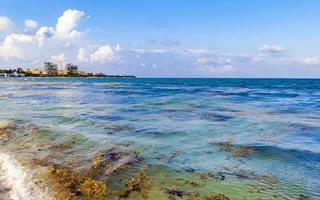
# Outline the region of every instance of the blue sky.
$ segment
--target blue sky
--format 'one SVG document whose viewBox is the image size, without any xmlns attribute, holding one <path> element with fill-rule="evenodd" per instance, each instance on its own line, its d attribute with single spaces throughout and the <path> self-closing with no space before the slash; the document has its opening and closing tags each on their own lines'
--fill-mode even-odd
<svg viewBox="0 0 320 200">
<path fill-rule="evenodd" d="M 20 1 L 16 0 L 0 0 L 0 65 L 8 67 L 24 65 L 33 68 L 40 68 L 42 62 L 47 60 L 77 63 L 84 70 L 108 73 L 135 74 L 141 77 L 320 77 L 320 1 L 314 0 L 219 0 L 163 0 L 159 1 L 99 0 L 49 0 L 45 1 L 31 0 Z"/>
</svg>

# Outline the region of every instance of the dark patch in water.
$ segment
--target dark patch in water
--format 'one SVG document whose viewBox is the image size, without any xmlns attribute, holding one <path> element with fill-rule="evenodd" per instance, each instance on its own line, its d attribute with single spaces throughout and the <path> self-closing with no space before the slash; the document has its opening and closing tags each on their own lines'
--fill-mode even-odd
<svg viewBox="0 0 320 200">
<path fill-rule="evenodd" d="M 234 109 L 230 108 L 217 108 L 214 110 L 222 112 L 241 112 L 241 110 Z"/>
<path fill-rule="evenodd" d="M 299 199 L 300 200 L 312 200 L 314 199 L 310 197 L 302 194 L 300 194 Z"/>
<path fill-rule="evenodd" d="M 108 115 L 104 116 L 95 116 L 95 119 L 101 120 L 112 121 L 118 121 L 125 120 L 125 118 L 121 116 L 111 115 Z"/>
<path fill-rule="evenodd" d="M 121 132 L 133 131 L 134 128 L 128 125 L 112 125 L 110 128 L 110 126 L 103 128 L 105 129 L 107 134 L 113 134 Z"/>
<path fill-rule="evenodd" d="M 119 153 L 115 152 L 112 148 L 111 150 L 109 150 L 103 154 L 101 154 L 101 159 L 105 160 L 109 160 L 114 163 L 114 162 L 118 161 L 120 157 Z"/>
<path fill-rule="evenodd" d="M 204 119 L 212 121 L 222 122 L 230 120 L 234 118 L 235 117 L 230 116 L 217 113 L 205 113 L 201 115 L 201 119 Z"/>
<path fill-rule="evenodd" d="M 184 168 L 185 171 L 190 173 L 194 173 L 195 171 L 195 169 L 190 167 L 188 167 Z"/>
<path fill-rule="evenodd" d="M 172 189 L 166 189 L 166 193 L 170 195 L 176 196 L 182 198 L 185 194 L 185 192 L 179 189 L 174 188 Z"/>
</svg>

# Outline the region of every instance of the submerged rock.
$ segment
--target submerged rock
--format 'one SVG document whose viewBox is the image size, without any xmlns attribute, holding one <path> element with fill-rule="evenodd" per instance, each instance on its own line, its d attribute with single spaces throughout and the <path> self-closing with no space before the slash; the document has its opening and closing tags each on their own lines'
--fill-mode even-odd
<svg viewBox="0 0 320 200">
<path fill-rule="evenodd" d="M 176 188 L 171 188 L 173 189 L 166 189 L 166 193 L 170 195 L 175 196 L 182 198 L 186 193 L 180 189 Z"/>
<path fill-rule="evenodd" d="M 11 132 L 15 129 L 15 126 L 13 122 L 8 120 L 4 120 L 0 121 L 0 142 L 4 142 L 4 143 L 8 141 L 10 137 Z"/>
<path fill-rule="evenodd" d="M 308 196 L 306 196 L 302 194 L 300 194 L 299 199 L 300 200 L 312 200 L 314 199 Z"/>
<path fill-rule="evenodd" d="M 194 173 L 195 171 L 195 169 L 190 167 L 188 167 L 184 168 L 185 171 L 190 173 Z"/>
<path fill-rule="evenodd" d="M 4 129 L 12 126 L 13 124 L 13 122 L 8 120 L 0 120 L 0 129 Z"/>
</svg>

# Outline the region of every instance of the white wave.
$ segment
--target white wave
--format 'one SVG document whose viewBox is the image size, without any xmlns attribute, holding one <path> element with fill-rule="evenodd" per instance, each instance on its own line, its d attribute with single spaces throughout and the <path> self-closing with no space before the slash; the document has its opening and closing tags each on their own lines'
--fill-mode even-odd
<svg viewBox="0 0 320 200">
<path fill-rule="evenodd" d="M 8 154 L 6 153 L 0 152 L 0 182 L 7 187 L 11 189 L 9 192 L 10 199 L 17 200 L 49 200 L 53 199 L 48 192 L 40 189 L 35 183 L 30 174 L 25 171 L 18 161 Z"/>
</svg>

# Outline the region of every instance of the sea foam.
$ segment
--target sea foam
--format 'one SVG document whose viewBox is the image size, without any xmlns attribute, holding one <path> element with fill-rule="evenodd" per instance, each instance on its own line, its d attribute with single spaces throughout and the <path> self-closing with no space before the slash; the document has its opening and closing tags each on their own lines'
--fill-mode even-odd
<svg viewBox="0 0 320 200">
<path fill-rule="evenodd" d="M 37 199 L 45 200 L 49 200 L 53 199 L 46 190 L 44 191 L 38 187 L 30 174 L 20 165 L 18 161 L 13 158 L 9 153 L 0 152 L 0 181 L 5 187 L 10 189 L 9 193 L 10 199 L 19 200 L 39 200 Z"/>
</svg>

